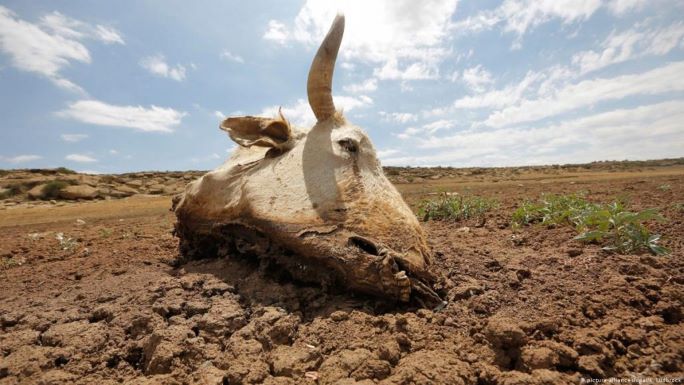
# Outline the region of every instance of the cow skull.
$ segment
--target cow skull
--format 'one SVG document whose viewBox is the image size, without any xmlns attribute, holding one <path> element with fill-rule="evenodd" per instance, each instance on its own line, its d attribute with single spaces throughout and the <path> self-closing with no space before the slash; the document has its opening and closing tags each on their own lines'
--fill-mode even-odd
<svg viewBox="0 0 684 385">
<path fill-rule="evenodd" d="M 395 188 L 384 175 L 370 139 L 362 129 L 349 123 L 335 108 L 331 91 L 333 71 L 344 28 L 344 16 L 338 15 L 314 58 L 309 74 L 307 88 L 310 105 L 318 121 L 309 131 L 293 127 L 280 112 L 276 118 L 234 117 L 225 119 L 220 126 L 239 146 L 223 165 L 188 185 L 184 193 L 173 205 L 177 218 L 176 232 L 180 239 L 181 251 L 187 257 L 199 257 L 209 254 L 246 254 L 268 259 L 285 269 L 296 279 L 406 301 L 412 296 L 433 302 L 440 299 L 429 286 L 435 280 L 430 272 L 431 256 L 423 231 L 414 215 Z"/>
</svg>

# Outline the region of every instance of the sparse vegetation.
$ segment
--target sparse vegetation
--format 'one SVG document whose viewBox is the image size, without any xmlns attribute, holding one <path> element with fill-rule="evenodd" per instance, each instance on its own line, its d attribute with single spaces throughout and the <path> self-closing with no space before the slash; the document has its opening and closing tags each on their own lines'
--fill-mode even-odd
<svg viewBox="0 0 684 385">
<path fill-rule="evenodd" d="M 76 171 L 69 169 L 65 167 L 59 167 L 55 169 L 56 172 L 64 174 L 76 174 Z"/>
<path fill-rule="evenodd" d="M 663 184 L 657 187 L 661 191 L 667 191 L 671 189 L 671 185 L 669 184 Z"/>
<path fill-rule="evenodd" d="M 673 205 L 673 208 L 677 211 L 681 213 L 682 212 L 684 212 L 684 202 L 678 202 Z"/>
<path fill-rule="evenodd" d="M 100 177 L 100 181 L 103 183 L 109 183 L 107 184 L 116 183 L 118 178 L 112 175 L 101 175 Z"/>
<path fill-rule="evenodd" d="M 76 240 L 67 236 L 62 233 L 57 233 L 55 237 L 55 239 L 59 241 L 60 246 L 63 250 L 73 252 L 78 244 Z"/>
<path fill-rule="evenodd" d="M 98 231 L 100 231 L 100 237 L 103 238 L 108 238 L 112 235 L 113 231 L 112 229 L 108 228 L 102 228 Z"/>
<path fill-rule="evenodd" d="M 483 217 L 485 213 L 499 206 L 498 202 L 492 199 L 484 197 L 469 195 L 452 195 L 445 192 L 440 194 L 439 198 L 432 200 L 427 200 L 422 202 L 419 207 L 418 215 L 423 221 L 434 220 L 448 220 L 457 221 Z"/>
<path fill-rule="evenodd" d="M 21 266 L 22 264 L 26 262 L 26 258 L 21 256 L 2 256 L 0 259 L 0 270 L 2 270 L 17 266 Z"/>
<path fill-rule="evenodd" d="M 513 214 L 512 221 L 512 226 L 516 228 L 534 223 L 540 223 L 547 226 L 553 226 L 568 223 L 574 226 L 578 225 L 577 221 L 582 217 L 582 213 L 591 209 L 593 205 L 585 199 L 583 193 L 562 195 L 549 194 L 543 195 L 539 201 L 525 201 L 521 205 Z"/>
<path fill-rule="evenodd" d="M 638 212 L 632 212 L 627 210 L 623 201 L 619 200 L 606 205 L 588 202 L 582 194 L 570 194 L 568 195 L 545 195 L 537 202 L 526 201 L 513 213 L 512 226 L 516 228 L 534 223 L 540 223 L 547 226 L 566 225 L 573 226 L 579 234 L 574 239 L 582 241 L 603 244 L 603 250 L 621 253 L 627 253 L 645 250 L 657 255 L 665 254 L 669 252 L 665 247 L 659 245 L 660 235 L 651 233 L 645 223 L 651 221 L 666 221 L 655 209 L 649 209 Z"/>
<path fill-rule="evenodd" d="M 46 199 L 53 199 L 58 197 L 60 191 L 71 184 L 67 182 L 59 180 L 55 180 L 47 183 L 43 188 L 43 192 Z"/>
<path fill-rule="evenodd" d="M 22 191 L 20 186 L 16 185 L 12 185 L 4 187 L 0 187 L 0 199 L 6 199 L 21 193 Z"/>
</svg>

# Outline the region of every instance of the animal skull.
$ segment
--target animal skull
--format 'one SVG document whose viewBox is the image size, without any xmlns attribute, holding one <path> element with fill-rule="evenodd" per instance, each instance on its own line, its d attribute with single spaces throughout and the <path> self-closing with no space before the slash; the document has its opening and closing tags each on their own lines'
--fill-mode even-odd
<svg viewBox="0 0 684 385">
<path fill-rule="evenodd" d="M 332 75 L 344 28 L 344 16 L 338 15 L 314 58 L 309 74 L 307 87 L 309 102 L 318 121 L 311 129 L 303 130 L 292 126 L 280 112 L 277 118 L 235 117 L 225 119 L 220 126 L 240 146 L 223 165 L 188 185 L 183 195 L 174 202 L 174 210 L 177 216 L 176 233 L 180 240 L 181 253 L 190 258 L 213 254 L 224 255 L 245 254 L 268 259 L 285 269 L 296 279 L 331 286 L 341 286 L 351 290 L 407 302 L 411 296 L 432 302 L 441 300 L 430 288 L 435 278 L 428 270 L 432 258 L 423 231 L 414 215 L 395 188 L 384 175 L 370 139 L 362 129 L 348 122 L 335 108 L 331 94 Z"/>
</svg>

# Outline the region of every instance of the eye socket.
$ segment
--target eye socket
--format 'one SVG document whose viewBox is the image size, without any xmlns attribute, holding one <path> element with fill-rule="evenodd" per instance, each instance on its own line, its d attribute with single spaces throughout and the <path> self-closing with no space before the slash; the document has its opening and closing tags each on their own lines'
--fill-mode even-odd
<svg viewBox="0 0 684 385">
<path fill-rule="evenodd" d="M 343 139 L 338 141 L 338 143 L 342 148 L 348 152 L 352 153 L 356 153 L 358 150 L 357 144 L 351 139 L 347 138 L 348 139 Z"/>
</svg>

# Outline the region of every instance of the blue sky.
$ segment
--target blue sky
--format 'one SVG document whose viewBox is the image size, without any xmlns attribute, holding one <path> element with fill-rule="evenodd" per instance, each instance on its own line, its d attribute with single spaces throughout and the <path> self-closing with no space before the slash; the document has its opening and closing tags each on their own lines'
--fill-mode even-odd
<svg viewBox="0 0 684 385">
<path fill-rule="evenodd" d="M 306 77 L 313 54 L 337 11 L 344 11 L 347 23 L 333 85 L 336 102 L 351 122 L 367 129 L 384 165 L 500 166 L 588 162 L 596 160 L 647 159 L 684 156 L 684 5 L 681 1 L 610 0 L 396 1 L 205 1 L 192 5 L 186 1 L 1 1 L 0 13 L 0 168 L 52 167 L 63 166 L 82 171 L 110 173 L 140 170 L 211 169 L 221 164 L 235 144 L 217 127 L 224 116 L 274 115 L 280 105 L 289 121 L 305 127 L 314 121 L 306 101 Z"/>
</svg>

